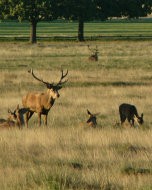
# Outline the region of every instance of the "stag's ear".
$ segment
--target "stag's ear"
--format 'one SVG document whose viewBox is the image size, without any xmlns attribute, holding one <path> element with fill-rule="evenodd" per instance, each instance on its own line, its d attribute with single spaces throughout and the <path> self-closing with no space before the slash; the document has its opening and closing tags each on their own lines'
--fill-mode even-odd
<svg viewBox="0 0 152 190">
<path fill-rule="evenodd" d="M 58 90 L 62 89 L 62 86 L 57 86 L 56 89 Z"/>
<path fill-rule="evenodd" d="M 141 116 L 143 119 L 144 114 L 142 112 Z"/>
<path fill-rule="evenodd" d="M 48 89 L 50 89 L 54 87 L 52 84 L 48 83 L 46 85 Z"/>
</svg>

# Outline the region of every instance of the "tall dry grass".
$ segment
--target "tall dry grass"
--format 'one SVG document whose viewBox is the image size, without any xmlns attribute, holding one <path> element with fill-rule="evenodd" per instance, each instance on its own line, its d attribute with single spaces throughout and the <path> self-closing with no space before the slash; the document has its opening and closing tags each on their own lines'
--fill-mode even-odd
<svg viewBox="0 0 152 190">
<path fill-rule="evenodd" d="M 49 189 L 53 190 L 64 189 L 95 189 L 112 190 L 126 189 L 131 190 L 135 189 L 142 190 L 152 189 L 152 181 L 151 183 L 152 171 L 151 161 L 152 155 L 152 133 L 151 126 L 152 122 L 151 115 L 152 106 L 151 99 L 151 83 L 152 69 L 151 62 L 152 56 L 150 47 L 152 42 L 97 42 L 100 53 L 98 63 L 88 62 L 88 50 L 86 44 L 69 43 L 51 44 L 40 44 L 33 46 L 26 44 L 20 44 L 4 43 L 0 45 L 0 72 L 1 76 L 0 85 L 0 90 L 1 96 L 0 101 L 1 107 L 0 112 L 1 118 L 6 118 L 8 107 L 14 109 L 18 103 L 21 105 L 22 96 L 29 91 L 42 91 L 46 88 L 37 82 L 27 72 L 28 68 L 33 67 L 36 74 L 45 80 L 50 81 L 58 81 L 60 74 L 60 68 L 69 69 L 69 79 L 66 85 L 60 92 L 61 95 L 49 113 L 48 123 L 48 127 L 43 126 L 38 129 L 37 122 L 37 115 L 33 116 L 29 123 L 30 128 L 21 130 L 1 130 L 0 143 L 0 189 Z M 115 121 L 119 121 L 118 106 L 124 102 L 132 103 L 136 105 L 139 113 L 144 113 L 145 124 L 141 128 L 129 129 L 131 128 L 124 129 L 114 126 Z M 97 118 L 98 126 L 95 130 L 86 126 L 87 114 L 87 109 L 94 113 L 101 112 Z"/>
</svg>

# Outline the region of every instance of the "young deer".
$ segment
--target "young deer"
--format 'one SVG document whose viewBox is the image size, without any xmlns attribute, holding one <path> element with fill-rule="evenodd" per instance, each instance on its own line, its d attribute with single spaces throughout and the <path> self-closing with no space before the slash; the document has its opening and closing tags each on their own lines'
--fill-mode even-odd
<svg viewBox="0 0 152 190">
<path fill-rule="evenodd" d="M 0 128 L 11 128 L 18 127 L 20 130 L 21 128 L 24 124 L 24 119 L 23 115 L 29 110 L 26 108 L 19 108 L 19 104 L 16 109 L 13 111 L 12 112 L 9 108 L 8 111 L 8 118 L 7 120 L 3 119 L 0 119 Z"/>
<path fill-rule="evenodd" d="M 89 45 L 88 44 L 88 48 L 91 52 L 91 56 L 90 54 L 89 59 L 91 61 L 98 61 L 98 54 L 99 54 L 97 46 L 96 47 L 95 49 L 91 49 Z"/>
<path fill-rule="evenodd" d="M 97 121 L 96 116 L 99 114 L 97 113 L 98 114 L 93 114 L 88 110 L 87 109 L 88 116 L 89 114 L 89 119 L 87 120 L 87 124 L 90 126 L 95 128 L 97 126 L 97 122 L 96 119 Z"/>
<path fill-rule="evenodd" d="M 141 116 L 139 116 L 136 108 L 134 105 L 131 105 L 129 104 L 124 103 L 119 106 L 119 111 L 121 123 L 121 126 L 125 121 L 127 119 L 131 126 L 131 127 L 134 126 L 134 120 L 138 125 L 142 125 L 144 121 L 143 120 L 143 114 L 142 112 Z"/>
</svg>

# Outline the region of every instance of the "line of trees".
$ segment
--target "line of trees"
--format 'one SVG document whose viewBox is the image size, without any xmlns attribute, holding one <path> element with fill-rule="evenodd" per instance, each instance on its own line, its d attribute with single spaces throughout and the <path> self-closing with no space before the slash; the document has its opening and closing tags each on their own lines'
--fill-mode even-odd
<svg viewBox="0 0 152 190">
<path fill-rule="evenodd" d="M 30 42 L 35 44 L 37 40 L 36 33 L 37 23 L 41 21 L 49 21 L 54 20 L 59 18 L 61 19 L 65 19 L 74 21 L 78 21 L 78 41 L 84 41 L 84 22 L 92 20 L 105 20 L 109 18 L 116 17 L 122 17 L 124 16 L 130 18 L 138 18 L 142 16 L 146 16 L 152 13 L 152 0 L 0 0 L 0 19 L 6 19 L 10 18 L 17 19 L 21 22 L 25 20 L 30 22 Z"/>
</svg>

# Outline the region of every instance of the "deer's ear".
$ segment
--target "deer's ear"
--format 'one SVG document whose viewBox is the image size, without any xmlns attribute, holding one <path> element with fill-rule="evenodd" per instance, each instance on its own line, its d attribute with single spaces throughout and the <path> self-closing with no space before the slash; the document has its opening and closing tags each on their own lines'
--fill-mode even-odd
<svg viewBox="0 0 152 190">
<path fill-rule="evenodd" d="M 143 119 L 144 114 L 142 112 L 141 116 Z"/>
<path fill-rule="evenodd" d="M 16 109 L 19 110 L 19 104 L 18 104 Z"/>
<path fill-rule="evenodd" d="M 12 113 L 10 109 L 8 107 L 8 113 Z"/>
<path fill-rule="evenodd" d="M 87 111 L 88 115 L 92 115 L 90 111 L 87 109 Z"/>
</svg>

